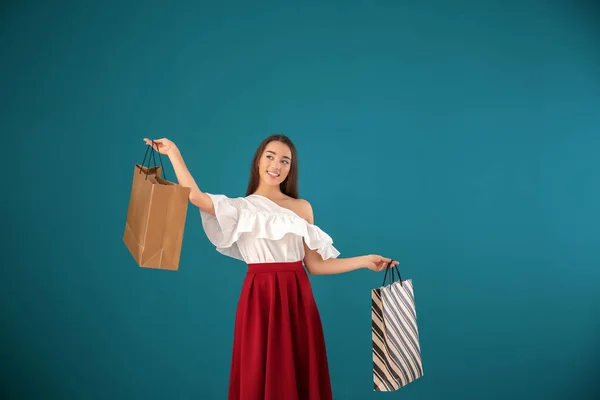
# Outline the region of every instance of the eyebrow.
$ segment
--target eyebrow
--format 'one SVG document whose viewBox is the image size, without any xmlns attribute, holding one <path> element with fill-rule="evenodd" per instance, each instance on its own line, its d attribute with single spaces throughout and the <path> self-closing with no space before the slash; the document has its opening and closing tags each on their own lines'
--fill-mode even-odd
<svg viewBox="0 0 600 400">
<path fill-rule="evenodd" d="M 271 153 L 275 155 L 276 155 L 276 153 L 270 150 L 267 150 L 267 152 Z M 282 158 L 286 158 L 291 160 L 291 158 L 287 156 L 283 156 Z"/>
</svg>

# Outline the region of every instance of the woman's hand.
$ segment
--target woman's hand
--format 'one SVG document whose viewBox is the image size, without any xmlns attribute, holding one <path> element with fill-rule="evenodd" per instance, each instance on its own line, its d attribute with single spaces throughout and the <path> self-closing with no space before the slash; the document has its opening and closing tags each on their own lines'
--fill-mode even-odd
<svg viewBox="0 0 600 400">
<path fill-rule="evenodd" d="M 395 266 L 399 264 L 399 262 L 379 255 L 368 255 L 364 256 L 366 267 L 373 271 L 379 272 L 389 267 L 390 268 Z"/>
<path fill-rule="evenodd" d="M 154 144 L 153 148 L 161 154 L 168 155 L 173 151 L 177 149 L 176 145 L 168 139 L 164 138 L 154 140 Z M 152 140 L 147 138 L 142 139 L 147 145 L 152 146 Z"/>
</svg>

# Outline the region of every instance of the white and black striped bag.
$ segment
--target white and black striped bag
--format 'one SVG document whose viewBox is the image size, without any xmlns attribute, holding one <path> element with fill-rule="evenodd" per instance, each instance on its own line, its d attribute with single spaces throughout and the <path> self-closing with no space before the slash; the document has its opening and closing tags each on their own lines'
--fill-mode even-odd
<svg viewBox="0 0 600 400">
<path fill-rule="evenodd" d="M 372 346 L 374 391 L 395 391 L 423 376 L 423 370 L 417 322 L 415 302 L 412 279 L 402 280 L 399 270 L 395 266 L 386 270 L 382 287 L 372 289 Z M 389 269 L 391 269 L 391 283 L 386 285 L 386 279 Z M 398 280 L 394 280 L 394 269 L 398 274 Z"/>
</svg>

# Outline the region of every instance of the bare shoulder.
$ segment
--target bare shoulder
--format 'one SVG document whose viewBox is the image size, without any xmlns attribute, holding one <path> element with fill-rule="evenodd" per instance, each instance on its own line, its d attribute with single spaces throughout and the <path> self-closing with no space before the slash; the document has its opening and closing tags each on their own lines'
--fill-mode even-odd
<svg viewBox="0 0 600 400">
<path fill-rule="evenodd" d="M 293 202 L 294 211 L 301 217 L 311 224 L 315 223 L 314 222 L 314 216 L 312 207 L 309 201 L 305 199 L 294 199 Z"/>
</svg>

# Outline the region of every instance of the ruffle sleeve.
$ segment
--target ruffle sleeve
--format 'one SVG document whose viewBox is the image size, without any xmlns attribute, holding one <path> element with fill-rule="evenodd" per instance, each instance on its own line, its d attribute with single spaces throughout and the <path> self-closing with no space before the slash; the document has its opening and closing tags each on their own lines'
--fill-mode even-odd
<svg viewBox="0 0 600 400">
<path fill-rule="evenodd" d="M 281 240 L 286 234 L 294 234 L 303 238 L 309 249 L 316 250 L 324 259 L 337 258 L 341 253 L 334 247 L 332 238 L 317 226 L 308 222 L 292 212 L 273 212 L 258 210 L 248 204 L 245 198 L 230 198 L 224 195 L 207 193 L 212 199 L 215 211 L 215 215 L 200 210 L 204 230 L 208 238 L 220 253 L 242 260 L 243 258 L 236 242 L 242 234 L 249 233 L 258 239 Z"/>
<path fill-rule="evenodd" d="M 216 194 L 206 193 L 212 199 L 214 207 L 215 216 L 201 209 L 200 212 L 203 228 L 210 242 L 215 246 L 217 250 L 223 254 L 244 261 L 236 242 L 240 235 L 237 229 L 243 205 L 243 199 L 237 198 L 230 198 L 221 194 Z"/>
</svg>

